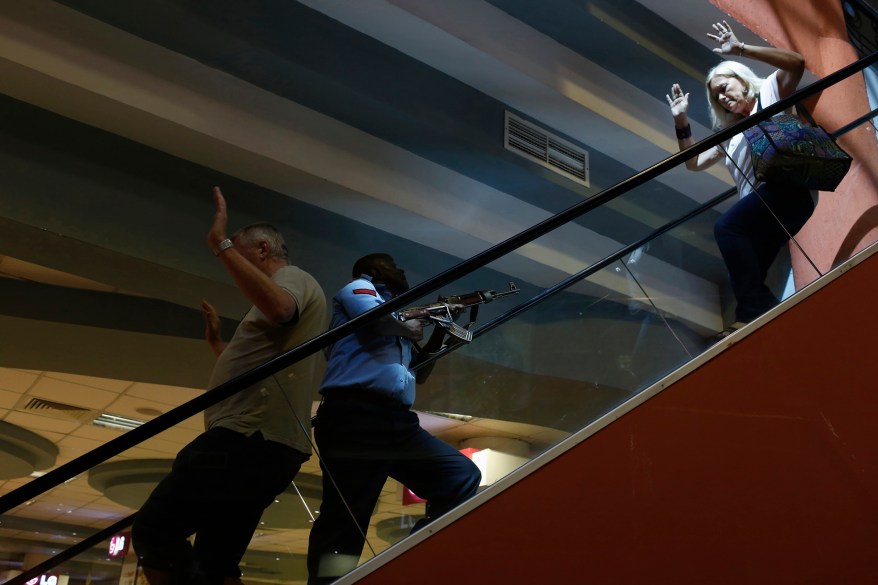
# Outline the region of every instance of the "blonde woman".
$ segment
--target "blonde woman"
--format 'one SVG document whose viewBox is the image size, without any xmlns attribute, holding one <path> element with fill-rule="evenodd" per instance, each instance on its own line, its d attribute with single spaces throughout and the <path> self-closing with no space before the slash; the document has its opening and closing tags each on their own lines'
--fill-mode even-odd
<svg viewBox="0 0 878 585">
<path fill-rule="evenodd" d="M 766 184 L 755 180 L 749 144 L 741 133 L 685 162 L 686 168 L 692 171 L 702 171 L 723 160 L 737 186 L 740 198 L 715 224 L 714 234 L 727 268 L 737 303 L 734 323 L 720 334 L 726 335 L 778 304 L 779 300 L 765 284 L 768 269 L 785 243 L 800 230 L 813 213 L 817 194 L 808 190 L 781 183 Z M 722 55 L 752 58 L 777 68 L 764 80 L 745 65 L 735 61 L 723 61 L 711 70 L 706 77 L 706 91 L 714 130 L 725 128 L 756 112 L 758 104 L 764 108 L 794 93 L 804 71 L 804 60 L 801 54 L 789 50 L 744 44 L 737 39 L 726 21 L 712 25 L 716 34 L 707 33 L 719 46 L 713 51 Z M 689 97 L 676 82 L 666 97 L 673 117 L 680 150 L 692 145 L 694 141 L 687 115 Z"/>
</svg>

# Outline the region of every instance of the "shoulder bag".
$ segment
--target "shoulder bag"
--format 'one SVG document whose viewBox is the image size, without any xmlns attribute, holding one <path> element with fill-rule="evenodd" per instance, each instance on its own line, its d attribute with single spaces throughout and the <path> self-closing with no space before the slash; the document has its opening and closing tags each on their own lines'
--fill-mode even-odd
<svg viewBox="0 0 878 585">
<path fill-rule="evenodd" d="M 815 190 L 834 191 L 849 170 L 852 160 L 849 154 L 843 150 L 823 128 L 816 124 L 806 109 L 800 106 L 801 110 L 811 124 L 804 124 L 797 116 L 782 112 L 744 131 L 744 135 L 751 148 L 752 161 L 756 178 L 767 183 L 782 182 Z M 757 104 L 757 113 L 761 108 L 761 99 Z"/>
</svg>

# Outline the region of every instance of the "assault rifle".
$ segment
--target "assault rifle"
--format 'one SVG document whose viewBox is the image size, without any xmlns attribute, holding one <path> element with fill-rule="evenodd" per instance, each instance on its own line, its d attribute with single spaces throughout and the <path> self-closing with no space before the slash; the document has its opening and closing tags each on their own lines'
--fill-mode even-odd
<svg viewBox="0 0 878 585">
<path fill-rule="evenodd" d="M 462 295 L 446 296 L 440 296 L 436 303 L 404 309 L 398 313 L 398 320 L 403 321 L 414 319 L 426 319 L 440 326 L 454 336 L 465 342 L 472 341 L 472 332 L 469 328 L 475 321 L 479 305 L 493 301 L 494 299 L 518 293 L 520 289 L 512 282 L 508 282 L 509 289 L 501 292 L 493 291 L 476 291 Z M 465 326 L 461 326 L 453 321 L 467 308 L 470 308 L 470 322 Z"/>
</svg>

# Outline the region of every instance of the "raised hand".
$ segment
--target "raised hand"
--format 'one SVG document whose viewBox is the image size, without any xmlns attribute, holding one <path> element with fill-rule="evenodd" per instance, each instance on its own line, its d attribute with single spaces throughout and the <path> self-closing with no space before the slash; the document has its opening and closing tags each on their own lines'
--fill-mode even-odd
<svg viewBox="0 0 878 585">
<path fill-rule="evenodd" d="M 225 200 L 219 187 L 213 187 L 213 195 L 215 207 L 215 212 L 213 222 L 207 236 L 208 244 L 212 250 L 215 250 L 221 241 L 226 238 L 226 231 L 228 218 L 226 204 Z"/>
<path fill-rule="evenodd" d="M 666 94 L 666 98 L 671 109 L 672 116 L 677 120 L 686 115 L 688 110 L 688 103 L 689 93 L 683 93 L 680 85 L 675 83 L 672 86 L 670 95 Z"/>
<path fill-rule="evenodd" d="M 206 337 L 210 339 L 213 338 L 219 338 L 220 336 L 221 325 L 219 316 L 214 307 L 206 300 L 201 300 L 202 313 L 205 321 L 206 331 Z"/>
<path fill-rule="evenodd" d="M 213 306 L 207 301 L 202 299 L 201 304 L 202 312 L 205 323 L 205 337 L 214 354 L 218 356 L 222 352 L 226 345 L 221 336 L 221 321 L 219 315 Z"/>
<path fill-rule="evenodd" d="M 724 55 L 740 54 L 742 44 L 736 37 L 728 23 L 725 20 L 720 23 L 712 25 L 717 34 L 707 33 L 707 36 L 717 42 L 720 46 L 712 51 Z"/>
</svg>

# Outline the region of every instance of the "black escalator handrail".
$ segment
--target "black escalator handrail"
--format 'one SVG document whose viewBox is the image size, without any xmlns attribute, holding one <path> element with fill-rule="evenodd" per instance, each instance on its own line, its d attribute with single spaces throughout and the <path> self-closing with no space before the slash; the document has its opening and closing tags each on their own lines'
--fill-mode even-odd
<svg viewBox="0 0 878 585">
<path fill-rule="evenodd" d="M 715 146 L 748 128 L 854 74 L 878 61 L 878 51 L 825 77 L 737 123 L 608 188 L 589 199 L 573 206 L 495 245 L 417 285 L 408 291 L 336 328 L 330 330 L 263 364 L 128 432 L 0 497 L 0 513 L 4 513 L 108 459 L 201 412 L 207 408 L 264 379 L 386 315 L 407 305 L 457 279 L 470 273 L 643 184 L 694 156 Z"/>
</svg>

